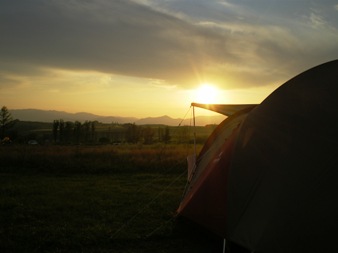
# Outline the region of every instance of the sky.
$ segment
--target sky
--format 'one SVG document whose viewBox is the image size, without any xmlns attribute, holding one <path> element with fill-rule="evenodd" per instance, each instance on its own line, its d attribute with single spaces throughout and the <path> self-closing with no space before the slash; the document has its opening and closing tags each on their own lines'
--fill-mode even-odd
<svg viewBox="0 0 338 253">
<path fill-rule="evenodd" d="M 334 0 L 190 0 L 6 0 L 0 0 L 0 106 L 7 106 L 8 110 L 29 108 L 72 112 L 88 112 L 104 116 L 153 117 L 168 115 L 172 117 L 183 117 L 193 101 L 228 104 L 260 103 L 279 86 L 299 73 L 322 63 L 338 58 L 338 2 Z M 214 88 L 213 92 L 198 87 L 206 83 Z"/>
</svg>

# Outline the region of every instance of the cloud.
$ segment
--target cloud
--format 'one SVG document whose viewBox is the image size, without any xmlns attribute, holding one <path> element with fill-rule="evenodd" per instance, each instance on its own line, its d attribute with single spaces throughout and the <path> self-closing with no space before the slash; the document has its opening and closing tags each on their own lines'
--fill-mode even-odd
<svg viewBox="0 0 338 253">
<path fill-rule="evenodd" d="M 29 6 L 21 1 L 14 0 L 9 2 L 2 8 L 0 20 L 2 24 L 1 34 L 5 35 L 1 41 L 0 57 L 7 61 L 27 63 L 38 66 L 77 69 L 85 69 L 127 75 L 167 79 L 172 77 L 185 75 L 189 70 L 190 61 L 195 61 L 195 55 L 202 56 L 203 52 L 198 52 L 199 48 L 204 41 L 217 41 L 220 37 L 212 32 L 198 30 L 193 26 L 167 15 L 155 12 L 148 8 L 126 1 L 114 1 L 108 2 L 100 1 L 90 4 L 74 1 L 70 2 L 58 1 L 30 1 Z"/>
<path fill-rule="evenodd" d="M 2 74 L 0 74 L 0 90 L 15 88 L 21 83 L 17 81 L 16 80 Z"/>
<path fill-rule="evenodd" d="M 318 27 L 326 25 L 326 22 L 321 16 L 314 13 L 311 13 L 309 18 L 311 22 L 314 27 Z"/>
<path fill-rule="evenodd" d="M 200 0 L 186 1 L 117 0 L 113 1 L 97 0 L 93 1 L 33 0 L 3 0 L 0 12 L 0 66 L 7 68 L 7 72 L 25 74 L 30 70 L 32 75 L 41 75 L 44 68 L 53 68 L 76 71 L 91 71 L 124 76 L 161 80 L 168 86 L 190 87 L 200 81 L 212 80 L 219 83 L 227 83 L 227 88 L 249 87 L 269 84 L 287 78 L 290 74 L 319 63 L 318 58 L 323 61 L 338 55 L 337 45 L 331 41 L 337 41 L 335 18 L 329 22 L 311 8 L 305 9 L 302 1 L 292 4 L 292 13 L 286 3 L 280 1 L 251 3 L 247 1 L 204 1 Z M 305 23 L 301 17 L 307 17 L 316 28 Z M 317 40 L 324 44 L 318 45 Z"/>
</svg>

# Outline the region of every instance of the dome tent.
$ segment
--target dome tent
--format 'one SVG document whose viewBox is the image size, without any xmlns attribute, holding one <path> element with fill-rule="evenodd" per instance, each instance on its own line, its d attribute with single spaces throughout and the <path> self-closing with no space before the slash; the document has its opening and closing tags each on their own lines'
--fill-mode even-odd
<svg viewBox="0 0 338 253">
<path fill-rule="evenodd" d="M 293 78 L 278 88 L 259 105 L 249 107 L 233 114 L 221 123 L 206 143 L 197 159 L 195 172 L 178 210 L 178 214 L 189 218 L 230 241 L 252 252 L 326 252 L 335 250 L 338 246 L 335 240 L 338 234 L 338 122 L 334 118 L 338 113 L 338 61 L 332 61 L 310 69 Z"/>
</svg>

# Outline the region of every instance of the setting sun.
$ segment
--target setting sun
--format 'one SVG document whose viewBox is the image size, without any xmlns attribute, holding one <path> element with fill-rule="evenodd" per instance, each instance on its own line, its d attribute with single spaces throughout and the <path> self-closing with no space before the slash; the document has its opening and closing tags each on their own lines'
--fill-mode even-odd
<svg viewBox="0 0 338 253">
<path fill-rule="evenodd" d="M 211 103 L 216 103 L 217 98 L 218 96 L 218 92 L 217 88 L 209 84 L 204 84 L 197 88 L 196 91 L 195 98 L 195 102 L 208 104 Z"/>
</svg>

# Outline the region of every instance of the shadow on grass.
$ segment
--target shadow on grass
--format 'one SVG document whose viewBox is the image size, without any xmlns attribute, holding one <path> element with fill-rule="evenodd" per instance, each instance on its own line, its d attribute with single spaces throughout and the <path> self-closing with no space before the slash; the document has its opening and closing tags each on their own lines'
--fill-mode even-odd
<svg viewBox="0 0 338 253">
<path fill-rule="evenodd" d="M 155 234 L 149 237 L 135 239 L 118 239 L 112 240 L 111 250 L 114 252 L 152 252 L 175 253 L 185 252 L 204 253 L 222 253 L 223 239 L 213 234 L 193 223 L 183 218 L 180 218 L 174 221 L 174 226 L 171 233 L 162 234 Z"/>
</svg>

